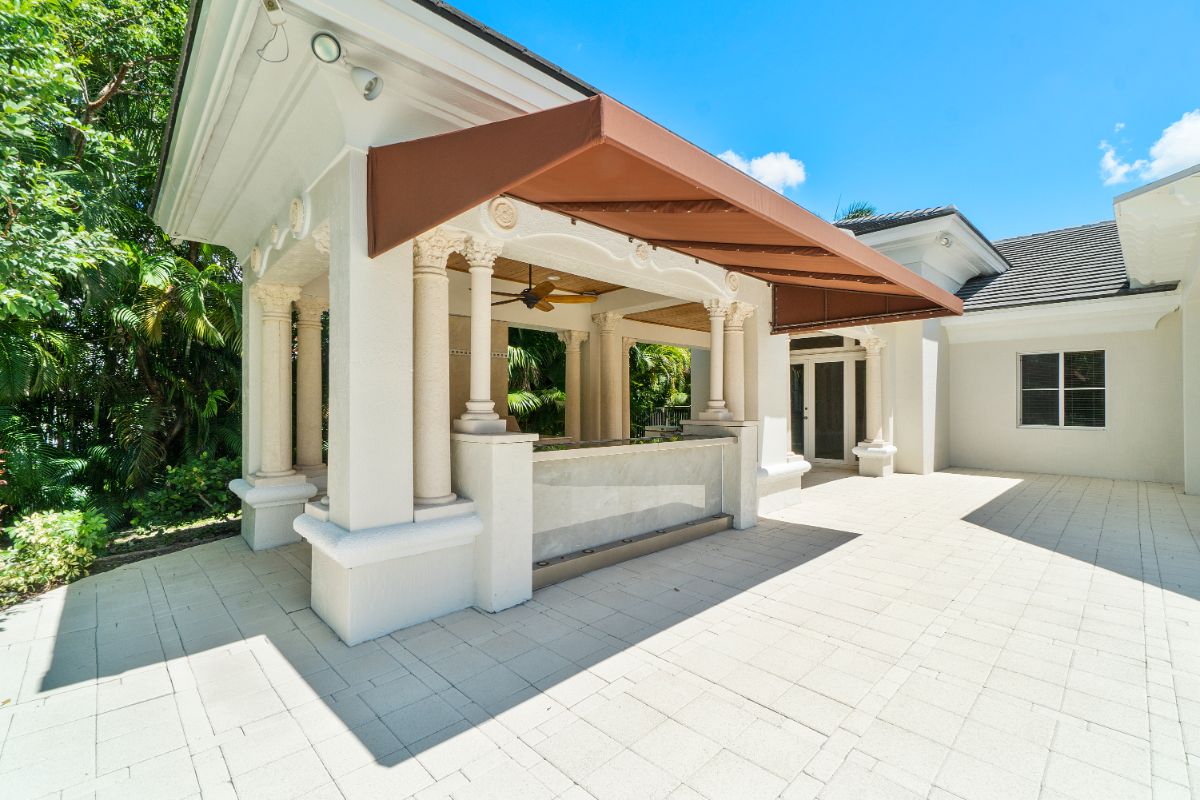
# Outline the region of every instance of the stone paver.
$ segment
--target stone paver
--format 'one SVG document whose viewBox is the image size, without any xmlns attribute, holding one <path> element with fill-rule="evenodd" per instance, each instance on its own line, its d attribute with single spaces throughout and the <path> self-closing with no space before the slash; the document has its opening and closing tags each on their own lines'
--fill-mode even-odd
<svg viewBox="0 0 1200 800">
<path fill-rule="evenodd" d="M 1172 486 L 1078 478 L 957 472 L 873 480 L 830 473 L 813 475 L 800 503 L 764 518 L 754 530 L 724 533 L 540 590 L 527 604 L 493 615 L 467 610 L 355 647 L 344 646 L 308 607 L 309 558 L 304 544 L 254 554 L 235 538 L 140 562 L 49 593 L 0 616 L 0 794 L 5 797 L 332 798 L 882 798 L 1200 798 L 1200 502 Z"/>
</svg>

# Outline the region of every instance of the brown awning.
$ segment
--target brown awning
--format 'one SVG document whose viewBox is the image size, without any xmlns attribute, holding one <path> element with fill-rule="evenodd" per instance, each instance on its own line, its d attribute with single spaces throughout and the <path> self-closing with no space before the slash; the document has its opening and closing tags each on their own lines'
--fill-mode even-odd
<svg viewBox="0 0 1200 800">
<path fill-rule="evenodd" d="M 561 107 L 441 135 L 374 148 L 368 154 L 368 251 L 372 257 L 415 237 L 496 196 L 505 194 L 771 283 L 774 295 L 772 326 L 775 332 L 961 314 L 963 302 L 720 160 L 610 98 L 601 95 Z"/>
</svg>

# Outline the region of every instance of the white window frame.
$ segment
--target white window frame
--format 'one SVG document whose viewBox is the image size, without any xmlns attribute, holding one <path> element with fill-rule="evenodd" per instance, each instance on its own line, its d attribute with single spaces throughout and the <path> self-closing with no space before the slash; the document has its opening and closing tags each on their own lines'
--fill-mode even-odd
<svg viewBox="0 0 1200 800">
<path fill-rule="evenodd" d="M 1031 429 L 1091 431 L 1106 431 L 1109 418 L 1108 393 L 1109 362 L 1106 348 L 1093 348 L 1067 351 L 1056 350 L 1044 351 L 1023 351 L 1017 353 L 1016 364 L 1016 419 L 1018 428 Z M 1049 355 L 1058 355 L 1058 417 L 1060 421 L 1058 425 L 1032 424 L 1024 424 L 1022 420 L 1023 389 L 1022 368 L 1022 358 L 1027 355 Z M 1066 392 L 1082 390 L 1100 390 L 1104 391 L 1104 408 L 1105 424 L 1101 426 L 1066 425 L 1065 402 Z M 1101 387 L 1085 387 L 1069 388 L 1065 387 L 1065 353 L 1094 352 L 1103 352 L 1105 381 Z M 1052 391 L 1048 389 L 1039 391 Z"/>
</svg>

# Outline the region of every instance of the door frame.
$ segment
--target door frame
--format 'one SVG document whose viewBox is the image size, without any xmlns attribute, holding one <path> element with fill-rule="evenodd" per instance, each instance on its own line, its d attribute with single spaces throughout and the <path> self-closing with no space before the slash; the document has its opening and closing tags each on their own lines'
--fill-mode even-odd
<svg viewBox="0 0 1200 800">
<path fill-rule="evenodd" d="M 852 466 L 858 461 L 851 451 L 858 444 L 855 440 L 855 385 L 856 375 L 855 362 L 866 360 L 865 348 L 851 346 L 847 347 L 804 351 L 790 351 L 789 367 L 799 364 L 805 366 L 804 389 L 804 453 L 795 455 L 803 455 L 810 463 L 831 465 Z M 815 458 L 815 365 L 822 362 L 843 362 L 843 424 L 844 454 L 842 459 Z M 792 440 L 792 413 L 788 414 L 788 435 L 789 447 Z M 792 394 L 789 387 L 789 403 Z"/>
</svg>

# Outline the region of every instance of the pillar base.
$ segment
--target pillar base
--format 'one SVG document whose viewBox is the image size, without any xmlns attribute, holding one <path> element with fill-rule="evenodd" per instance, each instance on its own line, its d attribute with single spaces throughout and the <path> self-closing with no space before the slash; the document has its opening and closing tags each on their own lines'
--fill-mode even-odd
<svg viewBox="0 0 1200 800">
<path fill-rule="evenodd" d="M 230 482 L 229 489 L 242 500 L 242 517 L 241 534 L 252 550 L 258 551 L 300 541 L 293 528 L 293 521 L 303 513 L 305 502 L 318 492 L 316 486 L 306 481 L 304 475 L 294 475 L 288 477 L 237 479 Z"/>
<path fill-rule="evenodd" d="M 862 442 L 851 451 L 859 458 L 859 474 L 868 477 L 885 477 L 893 474 L 893 467 L 894 455 L 897 451 L 896 447 L 886 442 Z"/>
<path fill-rule="evenodd" d="M 763 514 L 773 512 L 801 502 L 802 477 L 813 467 L 803 456 L 790 456 L 785 463 L 761 465 L 758 470 L 759 513 Z"/>
<path fill-rule="evenodd" d="M 414 497 L 414 504 L 417 508 L 443 506 L 454 503 L 458 500 L 458 495 L 452 492 L 446 495 L 435 497 Z"/>
<path fill-rule="evenodd" d="M 412 522 L 352 532 L 307 513 L 294 519 L 294 530 L 312 545 L 312 584 L 311 607 L 347 645 L 354 645 L 471 606 L 474 599 L 474 543 L 483 526 L 472 502 L 465 501 L 456 507 L 456 514 Z"/>
<path fill-rule="evenodd" d="M 293 470 L 304 477 L 310 483 L 316 486 L 318 493 L 324 492 L 327 488 L 327 484 L 328 474 L 327 465 L 322 463 L 311 465 L 296 465 Z"/>
<path fill-rule="evenodd" d="M 507 422 L 494 413 L 488 414 L 473 414 L 469 412 L 460 417 L 452 420 L 452 432 L 480 434 L 495 434 L 507 432 Z"/>
<path fill-rule="evenodd" d="M 727 408 L 709 408 L 700 412 L 696 415 L 696 419 L 708 421 L 733 421 L 732 413 Z"/>
</svg>

